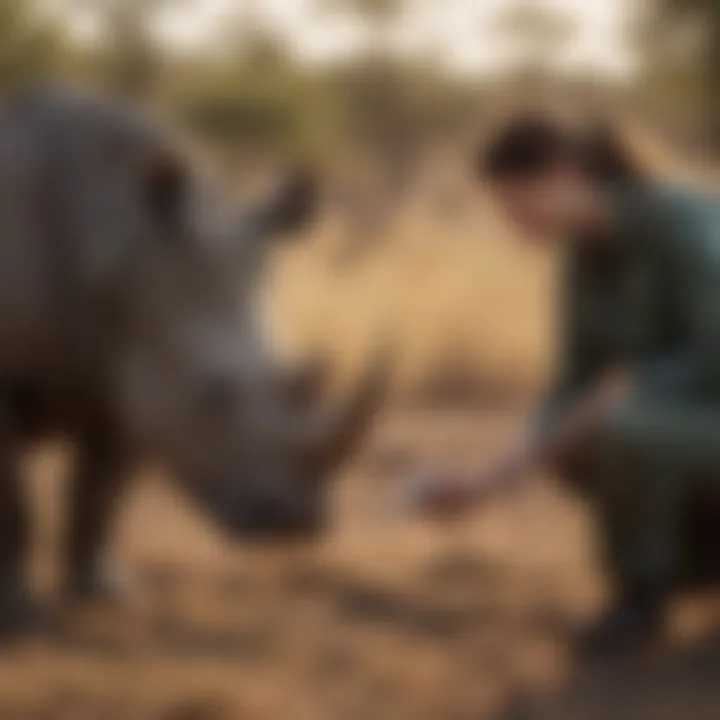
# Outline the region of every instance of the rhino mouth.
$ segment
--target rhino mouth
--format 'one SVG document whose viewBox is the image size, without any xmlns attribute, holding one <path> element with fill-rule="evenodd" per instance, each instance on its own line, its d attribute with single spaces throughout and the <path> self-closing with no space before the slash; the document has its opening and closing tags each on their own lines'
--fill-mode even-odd
<svg viewBox="0 0 720 720">
<path fill-rule="evenodd" d="M 269 544 L 311 542 L 323 536 L 328 527 L 328 516 L 324 503 L 320 502 L 301 508 L 297 506 L 258 498 L 235 509 L 227 506 L 215 506 L 208 509 L 212 520 L 223 530 L 234 538 L 255 543 Z"/>
<path fill-rule="evenodd" d="M 311 541 L 326 533 L 329 522 L 327 481 L 355 454 L 382 404 L 388 375 L 384 361 L 372 365 L 350 396 L 328 407 L 320 407 L 315 393 L 310 393 L 306 402 L 292 407 L 286 421 L 270 430 L 270 437 L 278 437 L 277 452 L 287 454 L 285 465 L 287 472 L 281 482 L 273 471 L 263 478 L 262 463 L 255 465 L 251 473 L 255 481 L 244 478 L 243 457 L 234 457 L 231 468 L 214 467 L 210 473 L 201 460 L 184 466 L 179 474 L 188 481 L 181 484 L 192 501 L 205 512 L 217 527 L 234 538 L 259 542 Z"/>
<path fill-rule="evenodd" d="M 330 407 L 324 407 L 320 400 L 322 377 L 307 382 L 302 394 L 304 400 L 298 410 L 298 419 L 292 432 L 302 470 L 311 477 L 324 478 L 335 472 L 355 455 L 383 404 L 390 381 L 389 361 L 390 355 L 384 345 L 350 394 Z"/>
</svg>

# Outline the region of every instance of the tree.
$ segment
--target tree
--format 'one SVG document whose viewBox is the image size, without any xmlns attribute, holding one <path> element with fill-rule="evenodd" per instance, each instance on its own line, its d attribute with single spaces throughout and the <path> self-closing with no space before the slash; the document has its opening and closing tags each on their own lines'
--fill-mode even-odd
<svg viewBox="0 0 720 720">
<path fill-rule="evenodd" d="M 1 0 L 0 5 L 0 87 L 7 89 L 39 80 L 52 73 L 56 66 L 57 58 L 62 46 L 62 34 L 49 18 L 42 15 L 36 3 L 29 0 Z"/>
<path fill-rule="evenodd" d="M 67 0 L 70 6 L 92 16 L 103 40 L 99 61 L 103 83 L 113 92 L 122 96 L 136 98 L 148 95 L 157 81 L 163 54 L 155 35 L 153 25 L 161 11 L 178 4 L 178 0 Z"/>
<path fill-rule="evenodd" d="M 522 85 L 535 86 L 548 80 L 552 75 L 558 60 L 572 36 L 574 23 L 566 14 L 530 0 L 514 0 L 501 11 L 495 23 L 495 30 L 510 46 L 515 57 L 513 73 Z"/>
<path fill-rule="evenodd" d="M 402 0 L 316 0 L 315 6 L 317 10 L 329 12 L 341 10 L 349 10 L 362 16 L 367 20 L 374 22 L 382 22 L 396 16 L 402 7 Z"/>
<path fill-rule="evenodd" d="M 713 151 L 720 154 L 720 2 L 716 0 L 652 0 L 641 19 L 640 31 L 654 35 L 654 40 L 644 46 L 646 61 L 653 56 L 652 45 L 656 45 L 662 30 L 666 43 L 676 43 L 683 40 L 683 32 L 691 41 L 679 44 L 683 60 L 696 70 L 701 89 L 701 107 L 708 144 Z"/>
<path fill-rule="evenodd" d="M 403 6 L 402 0 L 315 0 L 315 11 L 319 13 L 349 12 L 357 16 L 370 29 L 370 38 L 365 50 L 366 56 L 385 57 L 392 55 L 395 26 L 400 17 Z"/>
<path fill-rule="evenodd" d="M 377 188 L 376 195 L 366 204 L 373 209 L 365 213 L 372 223 L 385 221 L 391 207 L 396 207 L 407 187 L 417 156 L 415 137 L 420 121 L 413 115 L 410 100 L 409 74 L 394 54 L 395 30 L 403 8 L 403 0 L 317 0 L 316 9 L 321 12 L 351 12 L 369 29 L 369 37 L 359 57 L 351 67 L 344 68 L 333 80 L 333 93 L 341 100 L 341 122 L 350 136 L 350 144 L 359 149 L 365 171 L 373 177 L 373 185 Z"/>
</svg>

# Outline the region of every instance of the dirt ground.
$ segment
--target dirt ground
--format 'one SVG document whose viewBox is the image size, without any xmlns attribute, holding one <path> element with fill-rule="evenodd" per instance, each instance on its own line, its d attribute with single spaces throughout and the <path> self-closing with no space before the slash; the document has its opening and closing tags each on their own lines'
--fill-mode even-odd
<svg viewBox="0 0 720 720">
<path fill-rule="evenodd" d="M 518 411 L 492 407 L 486 411 L 389 412 L 376 436 L 338 486 L 338 527 L 326 541 L 311 548 L 236 549 L 220 538 L 162 484 L 151 479 L 139 483 L 120 525 L 117 560 L 138 575 L 140 593 L 130 607 L 58 611 L 45 629 L 0 654 L 0 720 L 275 720 L 467 720 L 714 719 L 720 716 L 720 643 L 713 642 L 706 611 L 680 609 L 674 641 L 663 652 L 617 664 L 581 667 L 572 661 L 567 648 L 574 626 L 593 612 L 602 596 L 583 509 L 542 477 L 459 528 L 439 528 L 410 523 L 387 511 L 394 476 L 411 459 L 460 465 L 483 462 L 518 419 Z M 57 457 L 51 453 L 34 459 L 35 488 L 43 498 L 35 563 L 38 576 L 53 565 L 49 552 L 57 546 Z"/>
</svg>

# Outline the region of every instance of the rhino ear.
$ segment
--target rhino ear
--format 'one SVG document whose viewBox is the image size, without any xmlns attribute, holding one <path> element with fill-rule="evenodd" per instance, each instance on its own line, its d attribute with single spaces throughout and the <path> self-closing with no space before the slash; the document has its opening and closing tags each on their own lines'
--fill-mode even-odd
<svg viewBox="0 0 720 720">
<path fill-rule="evenodd" d="M 271 234 L 285 234 L 301 230 L 310 223 L 317 209 L 319 192 L 317 180 L 313 174 L 307 170 L 298 170 L 288 175 L 261 205 L 258 215 L 261 225 L 265 231 Z"/>
<path fill-rule="evenodd" d="M 142 199 L 155 227 L 164 232 L 171 234 L 177 231 L 181 228 L 187 205 L 188 173 L 184 160 L 176 154 L 171 151 L 162 150 L 154 153 L 147 161 L 143 169 L 142 192 Z"/>
</svg>

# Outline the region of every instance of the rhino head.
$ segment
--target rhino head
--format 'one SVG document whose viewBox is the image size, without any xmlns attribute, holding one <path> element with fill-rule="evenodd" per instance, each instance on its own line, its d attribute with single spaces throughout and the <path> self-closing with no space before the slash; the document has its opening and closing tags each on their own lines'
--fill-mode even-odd
<svg viewBox="0 0 720 720">
<path fill-rule="evenodd" d="M 224 529 L 243 537 L 299 537 L 318 533 L 327 523 L 327 481 L 354 450 L 378 408 L 386 374 L 375 364 L 351 396 L 329 408 L 320 408 L 314 383 L 300 383 L 281 371 L 262 321 L 260 283 L 264 258 L 276 237 L 286 236 L 309 222 L 316 197 L 312 178 L 302 173 L 289 177 L 280 187 L 251 207 L 238 210 L 216 201 L 216 195 L 205 191 L 186 162 L 173 152 L 154 153 L 151 161 L 138 166 L 139 209 L 137 225 L 139 239 L 121 263 L 115 303 L 113 391 L 124 427 L 134 440 L 167 464 L 184 490 Z"/>
</svg>

